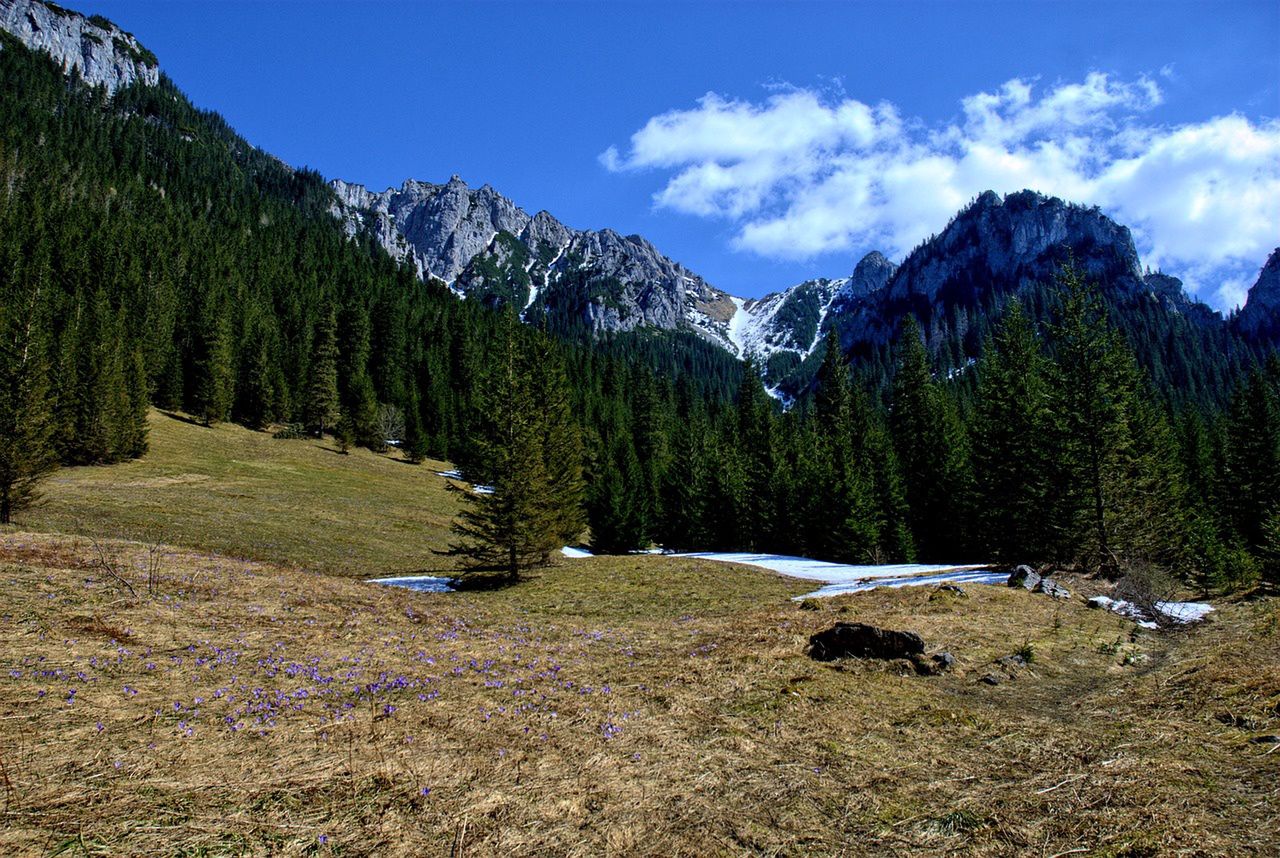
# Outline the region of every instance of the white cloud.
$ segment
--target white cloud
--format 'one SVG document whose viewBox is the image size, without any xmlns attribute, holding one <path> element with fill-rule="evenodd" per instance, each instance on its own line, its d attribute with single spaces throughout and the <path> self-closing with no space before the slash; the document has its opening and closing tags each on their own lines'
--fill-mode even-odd
<svg viewBox="0 0 1280 858">
<path fill-rule="evenodd" d="M 1019 78 L 961 100 L 959 119 L 936 126 L 903 118 L 898 108 L 782 85 L 756 103 L 707 93 L 690 109 L 674 110 L 649 119 L 622 150 L 611 146 L 599 159 L 611 171 L 657 170 L 669 174 L 654 198 L 656 206 L 692 215 L 725 219 L 737 225 L 733 247 L 776 258 L 803 259 L 821 254 L 879 248 L 898 258 L 942 226 L 964 204 L 985 189 L 1005 193 L 1027 188 L 1096 206 L 1132 228 L 1144 261 L 1182 277 L 1202 298 L 1225 310 L 1237 304 L 1268 252 L 1280 242 L 1280 120 L 1253 121 L 1237 113 L 1170 127 L 1149 122 L 1146 114 L 1164 100 L 1159 84 L 1150 77 L 1125 82 L 1095 71 L 1079 82 L 1046 87 Z"/>
</svg>

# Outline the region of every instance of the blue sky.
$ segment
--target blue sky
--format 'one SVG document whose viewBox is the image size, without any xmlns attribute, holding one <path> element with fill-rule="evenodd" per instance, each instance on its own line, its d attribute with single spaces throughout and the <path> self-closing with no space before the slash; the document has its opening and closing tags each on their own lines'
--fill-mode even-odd
<svg viewBox="0 0 1280 858">
<path fill-rule="evenodd" d="M 489 183 L 531 212 L 545 208 L 571 226 L 642 233 L 668 254 L 732 293 L 753 297 L 813 276 L 842 276 L 870 249 L 898 258 L 985 186 L 1007 192 L 1027 185 L 1097 205 L 1133 227 L 1144 258 L 1185 279 L 1209 302 L 1223 309 L 1240 300 L 1280 233 L 1280 3 L 1266 2 L 518 3 L 434 3 L 81 0 L 74 9 L 105 15 L 137 35 L 199 106 L 219 111 L 250 141 L 292 163 L 381 189 L 409 177 L 442 182 L 455 172 L 474 186 Z"/>
</svg>

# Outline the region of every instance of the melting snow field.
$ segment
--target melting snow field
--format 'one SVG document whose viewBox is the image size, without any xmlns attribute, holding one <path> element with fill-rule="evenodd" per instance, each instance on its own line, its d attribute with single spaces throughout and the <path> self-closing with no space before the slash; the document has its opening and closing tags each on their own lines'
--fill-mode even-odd
<svg viewBox="0 0 1280 858">
<path fill-rule="evenodd" d="M 1008 579 L 1008 573 L 992 572 L 989 567 L 981 565 L 955 566 L 916 564 L 878 565 L 856 565 L 835 563 L 782 555 L 749 553 L 722 553 L 700 552 L 672 556 L 697 558 L 757 566 L 791 577 L 818 582 L 827 585 L 798 598 L 827 597 L 870 590 L 879 587 L 918 586 L 945 583 L 967 583 L 1004 584 Z"/>
</svg>

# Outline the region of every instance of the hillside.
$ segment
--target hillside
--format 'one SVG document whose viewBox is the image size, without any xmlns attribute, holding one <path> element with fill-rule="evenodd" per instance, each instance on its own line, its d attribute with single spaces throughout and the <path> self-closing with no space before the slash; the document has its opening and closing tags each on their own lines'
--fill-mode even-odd
<svg viewBox="0 0 1280 858">
<path fill-rule="evenodd" d="M 207 428 L 180 416 L 152 410 L 148 418 L 150 448 L 144 457 L 109 467 L 86 466 L 61 468 L 46 484 L 44 504 L 23 518 L 24 527 L 152 542 L 162 541 L 232 556 L 296 565 L 308 570 L 361 577 L 447 568 L 448 561 L 431 553 L 448 546 L 448 531 L 459 504 L 438 472 L 451 466 L 431 459 L 414 467 L 397 454 L 381 455 L 357 448 L 341 456 L 331 440 L 282 440 L 229 423 Z"/>
</svg>

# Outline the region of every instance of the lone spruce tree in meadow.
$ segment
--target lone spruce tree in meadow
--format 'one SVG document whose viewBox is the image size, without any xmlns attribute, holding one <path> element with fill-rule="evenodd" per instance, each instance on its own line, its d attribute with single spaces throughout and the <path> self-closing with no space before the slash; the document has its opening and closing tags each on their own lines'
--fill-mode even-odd
<svg viewBox="0 0 1280 858">
<path fill-rule="evenodd" d="M 562 374 L 547 370 L 530 349 L 520 347 L 513 320 L 503 328 L 504 341 L 497 354 L 497 365 L 483 395 L 486 430 L 477 444 L 478 471 L 491 484 L 481 490 L 452 487 L 463 494 L 465 505 L 453 527 L 456 540 L 446 554 L 462 558 L 466 571 L 496 573 L 506 582 L 516 582 L 531 568 L 546 565 L 557 550 L 580 531 L 583 520 L 583 488 L 581 472 L 581 443 L 567 409 L 567 392 Z"/>
</svg>

